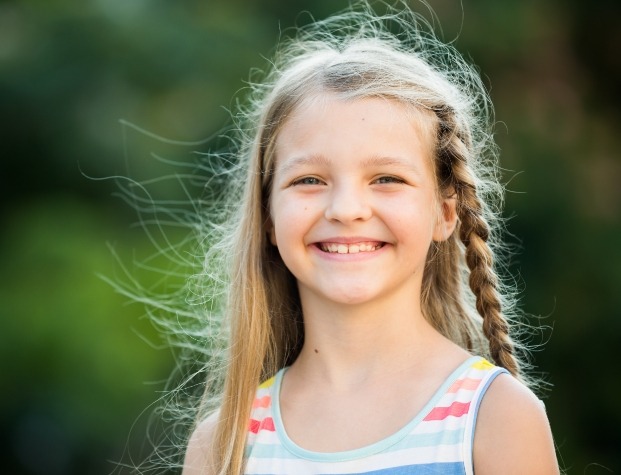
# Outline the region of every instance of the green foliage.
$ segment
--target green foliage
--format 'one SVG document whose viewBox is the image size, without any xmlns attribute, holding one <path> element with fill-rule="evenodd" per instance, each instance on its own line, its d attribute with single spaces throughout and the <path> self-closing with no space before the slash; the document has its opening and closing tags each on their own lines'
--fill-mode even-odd
<svg viewBox="0 0 621 475">
<path fill-rule="evenodd" d="M 3 235 L 0 272 L 3 331 L 0 335 L 0 357 L 4 364 L 3 379 L 8 391 L 3 391 L 0 417 L 24 464 L 40 463 L 49 473 L 68 473 L 76 459 L 99 455 L 101 459 L 88 462 L 105 469 L 106 458 L 120 455 L 123 431 L 127 436 L 132 423 L 145 407 L 145 401 L 154 400 L 172 368 L 170 351 L 156 351 L 153 346 L 162 342 L 151 324 L 142 317 L 144 310 L 137 305 L 130 306 L 94 273 L 112 273 L 112 258 L 103 238 L 119 228 L 119 222 L 106 216 L 104 208 L 86 205 L 73 199 L 51 196 L 47 203 L 37 203 L 16 209 L 5 223 L 8 232 Z M 47 461 L 32 462 L 29 445 L 40 438 L 45 427 L 49 427 L 65 441 L 57 450 L 65 452 L 56 455 L 65 462 L 56 467 L 45 467 Z M 124 246 L 143 245 L 125 231 Z"/>
</svg>

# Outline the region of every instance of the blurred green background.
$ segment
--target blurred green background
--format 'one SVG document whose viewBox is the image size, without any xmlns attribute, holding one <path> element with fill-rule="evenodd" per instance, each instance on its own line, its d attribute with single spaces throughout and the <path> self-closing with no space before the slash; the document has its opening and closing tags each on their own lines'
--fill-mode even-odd
<svg viewBox="0 0 621 475">
<path fill-rule="evenodd" d="M 150 156 L 161 149 L 190 162 L 194 150 L 206 151 L 210 144 L 166 145 L 118 122 L 122 118 L 163 137 L 179 141 L 197 141 L 213 135 L 227 123 L 233 95 L 244 86 L 250 68 L 264 67 L 282 28 L 309 21 L 303 9 L 320 19 L 344 7 L 347 1 L 226 0 L 25 0 L 0 2 L 0 225 L 0 360 L 2 364 L 0 402 L 0 472 L 8 474 L 80 474 L 131 473 L 117 462 L 130 464 L 149 453 L 146 429 L 151 405 L 160 395 L 175 358 L 144 315 L 143 307 L 118 294 L 96 274 L 114 277 L 121 272 L 110 247 L 146 285 L 161 285 L 156 276 L 132 264 L 135 257 L 148 256 L 153 248 L 129 205 L 114 195 L 116 183 L 86 178 L 119 175 L 148 179 L 178 171 Z M 443 36 L 479 66 L 491 90 L 499 123 L 497 134 L 510 191 L 506 200 L 510 231 L 520 239 L 522 249 L 512 265 L 523 290 L 523 307 L 551 329 L 533 341 L 545 345 L 534 358 L 553 386 L 546 402 L 563 466 L 570 475 L 621 472 L 621 382 L 618 353 L 621 346 L 621 156 L 621 1 L 557 0 L 430 0 L 443 28 Z M 161 196 L 176 199 L 182 192 L 173 180 L 160 185 Z"/>
</svg>

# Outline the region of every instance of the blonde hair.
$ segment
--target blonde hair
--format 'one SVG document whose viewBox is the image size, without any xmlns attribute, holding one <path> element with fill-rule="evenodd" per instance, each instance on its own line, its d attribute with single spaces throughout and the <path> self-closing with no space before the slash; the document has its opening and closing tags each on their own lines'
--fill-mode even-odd
<svg viewBox="0 0 621 475">
<path fill-rule="evenodd" d="M 241 145 L 236 173 L 244 175 L 230 194 L 236 211 L 210 230 L 222 234 L 219 243 L 211 245 L 206 257 L 206 274 L 226 296 L 224 310 L 229 346 L 224 361 L 214 356 L 208 369 L 221 368 L 214 378 L 224 384 L 208 385 L 197 422 L 218 405 L 219 420 L 212 448 L 216 474 L 240 474 L 243 470 L 243 452 L 252 400 L 258 384 L 295 360 L 304 342 L 301 308 L 295 281 L 267 237 L 266 228 L 274 167 L 274 147 L 280 128 L 300 103 L 311 96 L 328 93 L 344 100 L 378 96 L 410 106 L 428 118 L 435 135 L 434 166 L 440 195 L 457 198 L 458 228 L 448 240 L 431 245 L 423 280 L 422 306 L 425 317 L 440 333 L 471 352 L 485 356 L 520 379 L 524 375 L 507 319 L 514 311 L 514 295 L 498 276 L 502 223 L 500 215 L 503 195 L 497 163 L 497 150 L 492 137 L 493 115 L 491 103 L 477 71 L 452 48 L 436 38 L 430 25 L 403 5 L 378 16 L 366 2 L 359 2 L 346 12 L 298 29 L 296 37 L 281 44 L 265 80 L 252 85 L 248 108 L 238 115 Z"/>
</svg>

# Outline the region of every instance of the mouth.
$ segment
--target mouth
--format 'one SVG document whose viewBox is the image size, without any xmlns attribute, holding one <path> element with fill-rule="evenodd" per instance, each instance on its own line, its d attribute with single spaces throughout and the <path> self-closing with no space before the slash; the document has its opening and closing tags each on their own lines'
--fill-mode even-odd
<svg viewBox="0 0 621 475">
<path fill-rule="evenodd" d="M 350 254 L 373 252 L 383 247 L 385 244 L 384 242 L 370 241 L 365 242 L 349 243 L 322 242 L 318 243 L 315 245 L 322 251 L 327 253 Z"/>
</svg>

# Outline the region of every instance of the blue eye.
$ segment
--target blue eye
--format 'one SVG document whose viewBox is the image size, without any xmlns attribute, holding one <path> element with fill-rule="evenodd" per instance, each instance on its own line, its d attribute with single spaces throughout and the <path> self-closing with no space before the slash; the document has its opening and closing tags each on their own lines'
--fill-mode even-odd
<svg viewBox="0 0 621 475">
<path fill-rule="evenodd" d="M 404 180 L 401 179 L 393 176 L 381 176 L 375 180 L 375 183 L 382 184 L 397 184 L 404 183 Z"/>
<path fill-rule="evenodd" d="M 292 184 L 295 185 L 319 185 L 322 183 L 318 178 L 314 177 L 310 176 L 312 177 L 303 177 L 294 181 Z"/>
</svg>

